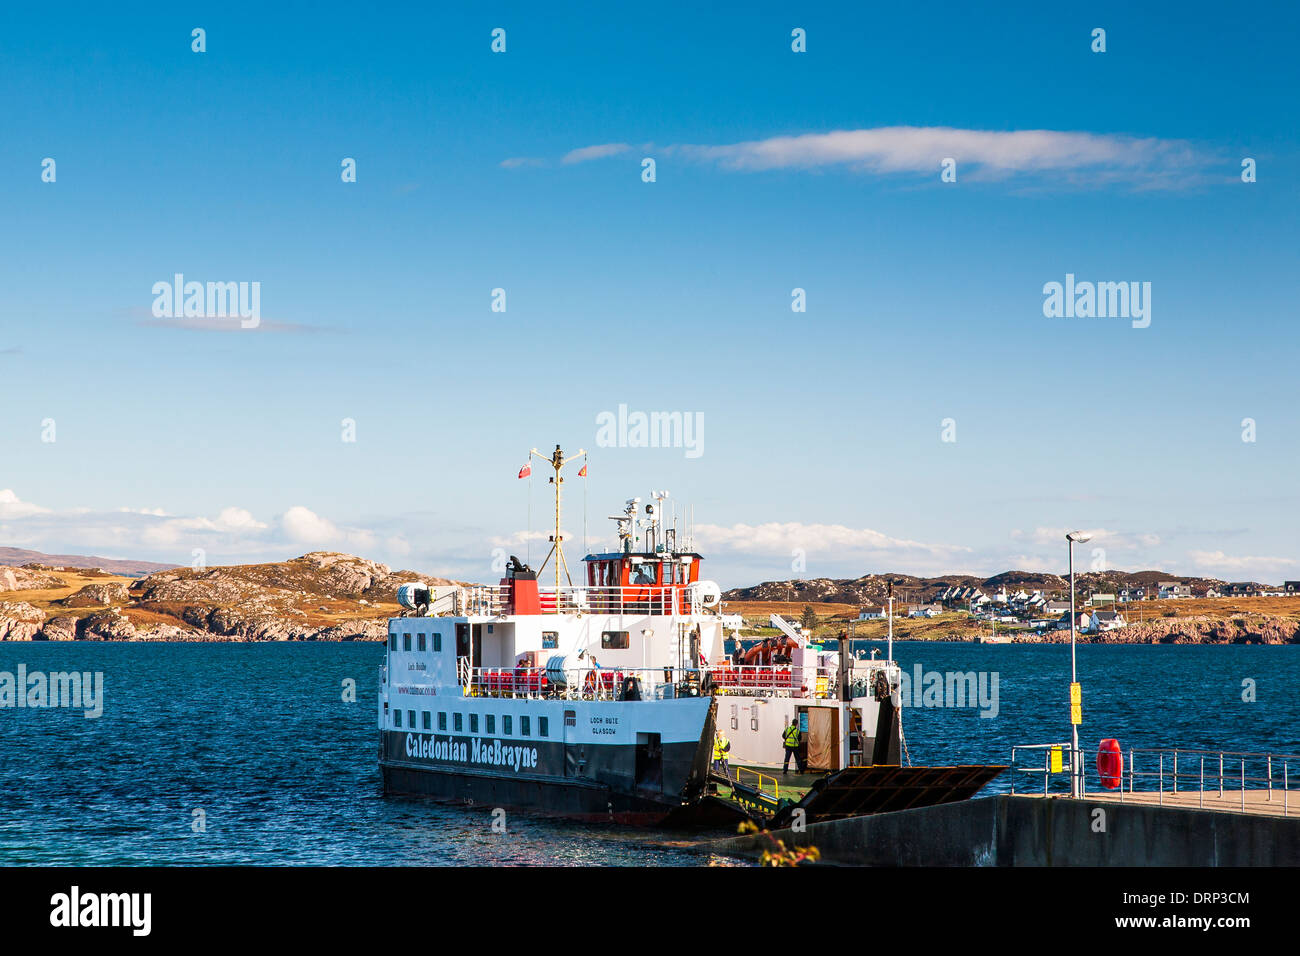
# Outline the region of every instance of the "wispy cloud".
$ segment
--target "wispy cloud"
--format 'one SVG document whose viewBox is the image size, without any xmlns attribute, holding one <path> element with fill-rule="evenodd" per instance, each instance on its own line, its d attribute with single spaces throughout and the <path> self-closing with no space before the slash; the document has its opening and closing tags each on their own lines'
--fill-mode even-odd
<svg viewBox="0 0 1300 956">
<path fill-rule="evenodd" d="M 299 504 L 268 520 L 259 520 L 247 509 L 230 505 L 215 516 L 170 514 L 159 508 L 120 508 L 109 512 L 80 508 L 54 510 L 22 499 L 11 489 L 0 489 L 0 539 L 17 546 L 49 551 L 83 551 L 135 557 L 146 556 L 188 564 L 193 549 L 201 548 L 213 555 L 240 560 L 277 559 L 315 549 L 350 551 L 366 555 L 382 549 L 387 554 L 401 554 L 410 547 L 401 533 L 386 536 L 370 528 L 341 525 Z"/>
<path fill-rule="evenodd" d="M 511 157 L 502 161 L 498 166 L 508 169 L 528 167 L 546 166 L 546 160 L 536 157 Z"/>
<path fill-rule="evenodd" d="M 1279 557 L 1230 555 L 1220 550 L 1216 551 L 1193 550 L 1188 553 L 1193 565 L 1201 573 L 1227 578 L 1235 578 L 1243 576 L 1252 576 L 1267 583 L 1277 583 L 1300 566 L 1300 561 L 1291 558 Z"/>
<path fill-rule="evenodd" d="M 937 177 L 944 159 L 956 160 L 959 180 L 1001 180 L 1016 176 L 1032 177 L 1036 182 L 1069 185 L 1123 184 L 1138 189 L 1178 188 L 1205 181 L 1215 159 L 1188 141 L 1090 132 L 1043 130 L 982 130 L 947 127 L 896 126 L 772 137 L 727 144 L 679 144 L 662 147 L 661 152 L 735 171 L 844 168 L 859 174 L 882 176 L 912 173 Z M 632 149 L 627 143 L 615 143 L 576 148 L 564 156 L 561 163 L 571 164 L 607 158 Z"/>
<path fill-rule="evenodd" d="M 572 150 L 563 157 L 561 161 L 564 165 L 569 165 L 616 156 L 631 150 L 631 145 L 626 143 L 609 143 L 607 144 L 594 145 Z"/>
</svg>

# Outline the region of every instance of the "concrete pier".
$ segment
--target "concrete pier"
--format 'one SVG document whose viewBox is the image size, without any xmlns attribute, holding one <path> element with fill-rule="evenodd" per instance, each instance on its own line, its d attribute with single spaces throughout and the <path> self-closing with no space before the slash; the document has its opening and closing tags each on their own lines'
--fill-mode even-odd
<svg viewBox="0 0 1300 956">
<path fill-rule="evenodd" d="M 1262 812 L 1233 812 L 1231 807 L 1199 809 L 1195 804 L 1198 793 L 1178 795 L 1193 805 L 1181 806 L 1156 804 L 1154 795 L 1101 796 L 1082 798 L 998 795 L 931 807 L 809 824 L 801 834 L 788 829 L 770 833 L 788 848 L 816 846 L 824 863 L 878 866 L 1166 866 L 1179 867 L 1252 866 L 1300 866 L 1300 814 L 1283 818 L 1279 792 L 1274 794 L 1276 805 Z M 760 834 L 707 842 L 701 850 L 737 856 L 757 856 L 772 843 L 767 835 Z"/>
</svg>

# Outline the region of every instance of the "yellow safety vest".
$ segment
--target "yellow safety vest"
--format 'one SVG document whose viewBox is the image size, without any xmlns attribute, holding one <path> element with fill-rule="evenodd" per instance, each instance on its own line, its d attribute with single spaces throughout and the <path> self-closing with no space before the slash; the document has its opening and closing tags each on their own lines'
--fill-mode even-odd
<svg viewBox="0 0 1300 956">
<path fill-rule="evenodd" d="M 786 746 L 790 748 L 795 748 L 799 745 L 800 732 L 797 726 L 792 726 L 787 728 L 784 734 L 784 741 Z"/>
<path fill-rule="evenodd" d="M 726 754 L 729 749 L 729 741 L 724 737 L 715 740 L 714 751 L 714 759 L 719 761 L 726 759 Z"/>
</svg>

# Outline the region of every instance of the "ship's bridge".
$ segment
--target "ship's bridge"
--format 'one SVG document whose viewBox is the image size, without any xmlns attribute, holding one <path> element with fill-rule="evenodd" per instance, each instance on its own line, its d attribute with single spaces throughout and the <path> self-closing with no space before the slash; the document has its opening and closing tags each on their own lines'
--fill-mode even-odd
<svg viewBox="0 0 1300 956">
<path fill-rule="evenodd" d="M 670 608 L 675 604 L 681 614 L 690 613 L 690 600 L 685 589 L 699 582 L 701 556 L 696 552 L 632 552 L 593 553 L 584 557 L 586 584 L 592 599 L 608 598 L 622 605 L 643 605 L 655 608 Z"/>
</svg>

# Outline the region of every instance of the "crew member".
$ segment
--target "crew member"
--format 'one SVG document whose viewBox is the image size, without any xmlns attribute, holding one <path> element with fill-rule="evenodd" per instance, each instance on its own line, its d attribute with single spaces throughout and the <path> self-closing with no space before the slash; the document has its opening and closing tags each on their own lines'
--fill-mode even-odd
<svg viewBox="0 0 1300 956">
<path fill-rule="evenodd" d="M 713 771 L 729 778 L 729 768 L 728 757 L 731 746 L 729 739 L 724 735 L 720 729 L 715 729 L 715 738 L 713 748 Z"/>
<path fill-rule="evenodd" d="M 796 715 L 782 733 L 784 752 L 783 775 L 788 775 L 788 768 L 791 757 L 795 758 L 797 772 L 803 773 L 804 769 L 803 759 L 799 752 L 800 738 L 801 734 L 799 729 L 798 716 Z"/>
</svg>

